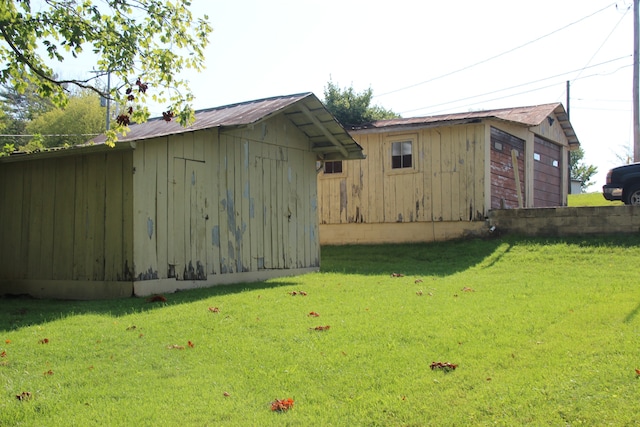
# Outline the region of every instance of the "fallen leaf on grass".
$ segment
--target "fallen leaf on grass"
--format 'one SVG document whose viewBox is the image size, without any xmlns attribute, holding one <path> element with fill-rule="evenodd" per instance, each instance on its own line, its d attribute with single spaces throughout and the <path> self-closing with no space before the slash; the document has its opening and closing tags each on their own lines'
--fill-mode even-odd
<svg viewBox="0 0 640 427">
<path fill-rule="evenodd" d="M 6 341 L 5 339 L 5 344 L 10 344 L 11 342 L 11 340 L 7 339 Z"/>
<path fill-rule="evenodd" d="M 287 411 L 293 407 L 294 403 L 293 399 L 289 398 L 280 400 L 277 399 L 271 403 L 271 409 L 272 411 L 283 412 Z"/>
<path fill-rule="evenodd" d="M 176 345 L 178 344 L 175 344 L 167 346 L 167 349 L 171 349 L 184 350 L 185 348 L 184 346 Z"/>
<path fill-rule="evenodd" d="M 307 294 L 307 292 L 303 291 L 293 291 L 288 293 L 293 296 L 299 295 L 304 296 L 308 295 Z"/>
<path fill-rule="evenodd" d="M 466 287 L 462 288 L 462 291 L 465 292 L 474 292 L 474 289 L 473 289 L 469 287 Z"/>
<path fill-rule="evenodd" d="M 133 325 L 129 327 L 128 326 L 126 330 L 129 331 L 129 330 L 133 330 L 137 329 L 137 326 Z"/>
<path fill-rule="evenodd" d="M 395 272 L 391 274 L 391 277 L 404 277 L 404 275 L 400 273 L 395 273 Z"/>
<path fill-rule="evenodd" d="M 330 329 L 330 326 L 328 325 L 324 326 L 317 326 L 312 330 L 319 331 L 325 331 Z"/>
<path fill-rule="evenodd" d="M 44 373 L 45 376 L 50 376 L 54 374 L 55 373 L 51 370 L 49 370 L 45 372 Z"/>
<path fill-rule="evenodd" d="M 230 393 L 229 393 L 225 391 L 223 394 L 223 396 L 228 397 L 230 397 Z"/>
<path fill-rule="evenodd" d="M 421 296 L 423 295 L 423 291 L 421 290 L 420 290 L 416 292 L 416 295 Z"/>
<path fill-rule="evenodd" d="M 320 316 L 319 313 L 315 312 L 316 311 L 312 311 L 307 315 L 310 317 L 318 317 Z"/>
<path fill-rule="evenodd" d="M 7 355 L 6 351 L 2 351 L 0 354 L 0 357 L 4 358 L 4 357 L 8 356 Z"/>
<path fill-rule="evenodd" d="M 49 343 L 49 339 L 48 338 L 44 338 L 38 341 L 40 342 L 38 343 L 43 344 L 47 344 Z"/>
<path fill-rule="evenodd" d="M 446 362 L 432 362 L 430 366 L 431 370 L 441 370 L 445 372 L 449 372 L 454 370 L 459 366 L 456 364 L 454 364 Z"/>
<path fill-rule="evenodd" d="M 423 281 L 422 279 L 416 279 L 414 282 L 415 284 L 420 283 L 424 282 Z"/>
<path fill-rule="evenodd" d="M 635 369 L 636 376 L 637 378 L 640 377 L 640 369 Z"/>
<path fill-rule="evenodd" d="M 210 307 L 207 309 L 211 312 L 215 313 L 219 313 L 219 311 L 220 311 L 218 307 Z"/>
<path fill-rule="evenodd" d="M 156 302 L 167 302 L 167 298 L 165 296 L 161 295 L 153 295 L 147 299 L 147 302 L 151 302 L 149 303 Z"/>
<path fill-rule="evenodd" d="M 194 343 L 192 341 L 188 341 L 188 347 L 193 348 L 194 348 Z"/>
<path fill-rule="evenodd" d="M 23 401 L 30 400 L 32 397 L 32 393 L 30 392 L 23 392 L 17 395 L 16 394 L 16 398 L 21 401 Z"/>
</svg>

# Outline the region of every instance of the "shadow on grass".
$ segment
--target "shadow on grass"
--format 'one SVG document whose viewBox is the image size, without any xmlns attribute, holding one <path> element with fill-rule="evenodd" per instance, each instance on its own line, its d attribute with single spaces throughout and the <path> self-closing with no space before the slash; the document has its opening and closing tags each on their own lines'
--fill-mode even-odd
<svg viewBox="0 0 640 427">
<path fill-rule="evenodd" d="M 477 239 L 417 244 L 323 246 L 321 272 L 328 273 L 371 275 L 388 275 L 392 273 L 426 276 L 446 276 L 458 273 L 478 265 L 485 269 L 494 265 L 515 246 L 529 245 L 567 244 L 588 247 L 640 247 L 640 233 L 625 235 L 589 237 L 539 238 L 508 236 L 492 239 Z M 151 303 L 144 298 L 130 298 L 115 300 L 91 301 L 73 301 L 41 300 L 25 298 L 0 298 L 0 333 L 23 327 L 40 324 L 74 315 L 89 314 L 109 315 L 115 317 L 198 301 L 213 297 L 255 290 L 298 285 L 305 279 L 296 280 L 293 276 L 264 282 L 244 283 L 183 291 L 167 295 L 167 302 Z M 640 311 L 640 304 L 624 320 L 631 321 Z"/>
<path fill-rule="evenodd" d="M 625 323 L 629 323 L 634 320 L 636 316 L 640 313 L 640 303 L 625 317 L 624 322 Z"/>
<path fill-rule="evenodd" d="M 321 271 L 334 273 L 374 275 L 397 273 L 408 275 L 426 275 L 445 276 L 458 273 L 477 265 L 482 265 L 482 268 L 489 268 L 511 251 L 513 247 L 521 245 L 541 245 L 562 244 L 575 245 L 583 247 L 640 247 L 640 233 L 630 233 L 623 235 L 553 237 L 528 237 L 509 235 L 491 239 L 478 239 L 458 240 L 420 244 L 357 245 L 329 246 L 322 247 Z"/>
<path fill-rule="evenodd" d="M 256 290 L 299 285 L 294 276 L 262 282 L 243 283 L 228 285 L 223 285 L 177 292 L 165 295 L 167 302 L 150 302 L 148 298 L 127 298 L 107 300 L 80 301 L 76 300 L 56 300 L 36 299 L 22 296 L 18 297 L 0 297 L 0 333 L 66 318 L 70 316 L 89 314 L 106 315 L 117 317 L 159 309 L 172 306 L 200 301 L 214 297 L 243 292 L 249 290 Z"/>
</svg>

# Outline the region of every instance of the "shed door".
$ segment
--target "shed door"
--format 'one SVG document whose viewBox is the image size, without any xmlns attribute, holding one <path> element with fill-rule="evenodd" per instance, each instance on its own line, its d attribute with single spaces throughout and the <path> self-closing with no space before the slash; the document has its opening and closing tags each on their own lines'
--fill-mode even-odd
<svg viewBox="0 0 640 427">
<path fill-rule="evenodd" d="M 169 276 L 182 280 L 207 280 L 206 233 L 206 223 L 207 219 L 204 187 L 205 183 L 205 163 L 196 161 L 174 158 L 173 203 L 169 208 L 173 210 L 173 223 L 169 233 L 170 238 L 169 247 L 173 253 L 169 254 L 170 263 L 169 268 Z"/>
<path fill-rule="evenodd" d="M 491 209 L 512 208 L 519 208 L 517 181 L 520 183 L 520 192 L 523 202 L 525 199 L 525 184 L 524 140 L 492 127 L 491 132 Z M 516 162 L 513 161 L 515 156 Z"/>
<path fill-rule="evenodd" d="M 562 178 L 561 155 L 561 147 L 535 136 L 534 143 L 534 207 L 550 207 L 562 205 Z"/>
</svg>

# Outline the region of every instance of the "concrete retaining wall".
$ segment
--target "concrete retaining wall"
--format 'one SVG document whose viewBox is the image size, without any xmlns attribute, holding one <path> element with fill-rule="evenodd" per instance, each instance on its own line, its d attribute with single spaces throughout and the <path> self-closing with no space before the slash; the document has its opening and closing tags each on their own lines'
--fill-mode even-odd
<svg viewBox="0 0 640 427">
<path fill-rule="evenodd" d="M 599 207 L 568 207 L 546 208 L 533 208 L 498 210 L 489 211 L 488 220 L 489 227 L 496 227 L 497 232 L 501 233 L 518 234 L 532 236 L 560 236 L 594 234 L 610 234 L 636 232 L 640 232 L 640 206 L 603 206 Z"/>
</svg>

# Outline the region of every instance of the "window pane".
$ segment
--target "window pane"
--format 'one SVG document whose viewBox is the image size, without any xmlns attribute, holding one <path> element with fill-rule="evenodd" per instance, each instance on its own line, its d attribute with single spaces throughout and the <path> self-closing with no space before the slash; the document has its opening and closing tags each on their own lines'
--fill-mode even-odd
<svg viewBox="0 0 640 427">
<path fill-rule="evenodd" d="M 325 162 L 325 173 L 333 173 L 333 162 Z"/>
<path fill-rule="evenodd" d="M 326 161 L 324 165 L 324 173 L 327 174 L 331 174 L 342 173 L 342 161 Z"/>
<path fill-rule="evenodd" d="M 402 167 L 401 158 L 402 160 L 401 156 L 393 156 L 392 159 L 392 168 L 397 169 L 395 168 L 400 168 Z"/>
<path fill-rule="evenodd" d="M 411 154 L 407 155 L 402 156 L 402 167 L 407 168 L 411 168 L 412 166 L 412 158 Z"/>
<path fill-rule="evenodd" d="M 402 142 L 402 154 L 405 155 L 411 155 L 412 153 L 412 145 L 411 141 L 405 141 L 407 142 Z"/>
<path fill-rule="evenodd" d="M 400 156 L 402 153 L 402 148 L 401 143 L 394 142 L 393 144 L 392 142 L 392 156 Z"/>
</svg>

